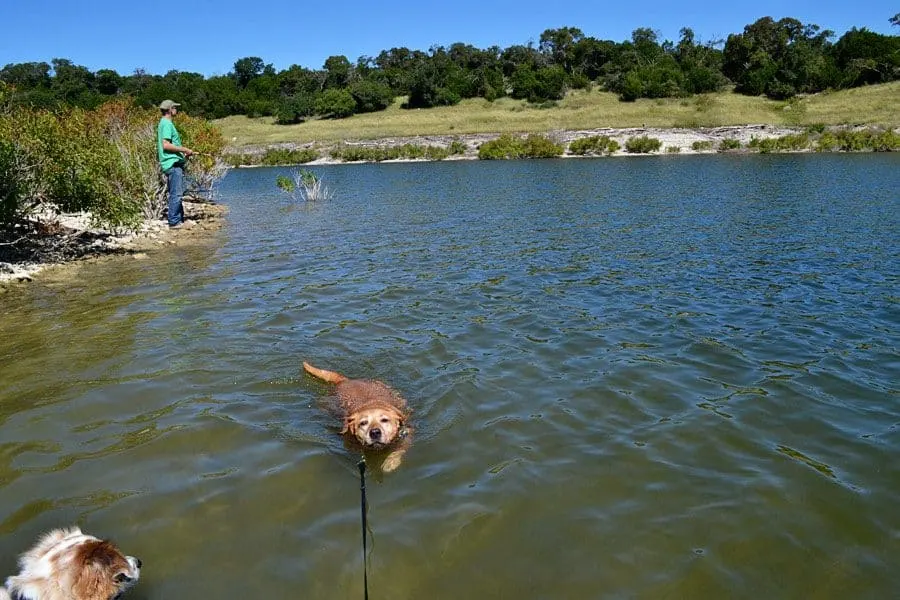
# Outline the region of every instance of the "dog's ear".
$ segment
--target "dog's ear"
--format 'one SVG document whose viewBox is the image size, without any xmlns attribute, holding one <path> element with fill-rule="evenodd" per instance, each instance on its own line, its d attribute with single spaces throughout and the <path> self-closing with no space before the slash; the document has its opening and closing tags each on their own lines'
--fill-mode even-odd
<svg viewBox="0 0 900 600">
<path fill-rule="evenodd" d="M 349 432 L 351 435 L 355 435 L 357 431 L 358 427 L 358 421 L 355 415 L 347 416 L 344 420 L 344 425 L 341 434 L 345 434 Z"/>
</svg>

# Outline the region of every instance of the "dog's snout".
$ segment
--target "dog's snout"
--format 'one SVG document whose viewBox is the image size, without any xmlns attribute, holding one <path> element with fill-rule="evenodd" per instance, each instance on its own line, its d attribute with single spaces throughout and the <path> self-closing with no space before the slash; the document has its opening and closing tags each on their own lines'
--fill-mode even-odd
<svg viewBox="0 0 900 600">
<path fill-rule="evenodd" d="M 378 428 L 373 428 L 369 430 L 370 437 L 373 439 L 380 439 L 382 433 L 380 429 Z"/>
<path fill-rule="evenodd" d="M 136 566 L 138 569 L 142 568 L 143 564 L 141 559 L 137 558 L 135 558 L 135 562 Z"/>
</svg>

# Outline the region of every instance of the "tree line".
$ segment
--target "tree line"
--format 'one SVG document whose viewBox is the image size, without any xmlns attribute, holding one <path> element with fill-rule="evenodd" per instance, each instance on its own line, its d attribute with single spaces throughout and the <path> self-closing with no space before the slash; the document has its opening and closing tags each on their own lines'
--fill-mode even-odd
<svg viewBox="0 0 900 600">
<path fill-rule="evenodd" d="M 231 115 L 274 116 L 279 123 L 297 123 L 312 117 L 341 118 L 385 109 L 399 96 L 407 97 L 405 108 L 424 108 L 455 104 L 466 98 L 516 98 L 539 104 L 562 100 L 567 90 L 598 87 L 618 94 L 621 100 L 686 96 L 732 88 L 738 93 L 785 99 L 801 94 L 900 80 L 900 36 L 886 35 L 855 27 L 836 39 L 834 32 L 796 19 L 763 17 L 724 40 L 699 41 L 690 28 L 682 28 L 678 42 L 662 41 L 651 28 L 637 28 L 628 40 L 617 42 L 592 38 L 573 26 L 543 31 L 539 43 L 482 49 L 463 43 L 432 47 L 427 51 L 392 48 L 372 57 L 359 57 L 354 64 L 345 56 L 330 56 L 318 70 L 295 65 L 279 71 L 259 57 L 240 57 L 227 75 L 205 77 L 201 74 L 173 70 L 161 76 L 139 70 L 124 76 L 109 68 L 93 72 L 66 59 L 5 65 L 0 74 L 12 105 L 51 109 L 62 107 L 95 108 L 112 99 L 129 96 L 139 107 L 153 107 L 166 98 L 178 99 L 195 115 L 213 119 Z M 900 13 L 888 20 L 900 27 Z"/>
</svg>

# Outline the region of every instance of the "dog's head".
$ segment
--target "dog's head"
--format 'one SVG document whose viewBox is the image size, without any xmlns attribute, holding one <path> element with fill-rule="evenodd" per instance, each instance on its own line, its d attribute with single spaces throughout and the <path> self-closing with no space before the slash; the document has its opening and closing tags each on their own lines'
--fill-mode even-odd
<svg viewBox="0 0 900 600">
<path fill-rule="evenodd" d="M 40 600 L 62 598 L 76 600 L 112 600 L 118 598 L 139 579 L 141 564 L 139 559 L 124 555 L 113 543 L 84 534 L 77 528 L 66 530 L 55 530 L 45 535 L 37 545 L 19 558 L 20 574 L 7 579 L 7 584 L 11 597 L 23 600 Z"/>
<path fill-rule="evenodd" d="M 399 438 L 404 424 L 404 418 L 400 411 L 392 407 L 377 407 L 358 411 L 346 417 L 342 433 L 349 433 L 365 446 L 377 448 L 389 445 Z"/>
</svg>

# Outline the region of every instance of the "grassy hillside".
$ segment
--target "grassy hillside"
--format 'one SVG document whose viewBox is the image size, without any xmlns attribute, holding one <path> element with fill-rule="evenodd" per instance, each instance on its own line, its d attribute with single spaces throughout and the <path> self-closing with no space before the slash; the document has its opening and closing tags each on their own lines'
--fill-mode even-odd
<svg viewBox="0 0 900 600">
<path fill-rule="evenodd" d="M 466 100 L 456 106 L 419 110 L 403 110 L 400 98 L 386 111 L 337 120 L 316 120 L 289 126 L 275 125 L 271 118 L 251 119 L 241 116 L 234 116 L 216 121 L 231 145 L 237 146 L 283 142 L 334 142 L 351 139 L 375 139 L 399 136 L 438 135 L 592 129 L 606 127 L 618 128 L 642 126 L 692 128 L 730 125 L 765 124 L 796 126 L 814 125 L 869 124 L 900 126 L 900 81 L 887 84 L 818 94 L 786 102 L 781 102 L 724 92 L 683 99 L 641 100 L 631 103 L 620 102 L 615 94 L 596 91 L 574 91 L 552 108 L 529 107 L 525 102 L 504 98 L 491 103 L 481 99 Z"/>
</svg>

